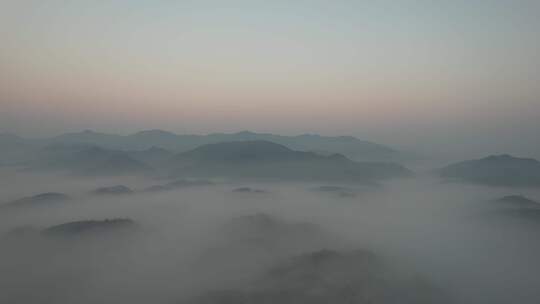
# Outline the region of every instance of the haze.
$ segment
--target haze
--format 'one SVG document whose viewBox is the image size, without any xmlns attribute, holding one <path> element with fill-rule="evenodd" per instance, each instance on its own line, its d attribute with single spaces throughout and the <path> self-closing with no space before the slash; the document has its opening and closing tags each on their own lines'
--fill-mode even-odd
<svg viewBox="0 0 540 304">
<path fill-rule="evenodd" d="M 319 184 L 301 183 L 233 183 L 182 189 L 170 192 L 96 196 L 89 193 L 94 188 L 122 182 L 138 192 L 156 181 L 137 178 L 67 179 L 61 176 L 20 173 L 4 170 L 2 174 L 2 198 L 6 200 L 44 191 L 61 190 L 74 199 L 65 205 L 38 206 L 20 210 L 1 210 L 2 251 L 0 255 L 0 281 L 3 285 L 0 301 L 7 303 L 232 303 L 227 301 L 184 302 L 184 298 L 216 290 L 244 288 L 266 268 L 290 257 L 322 248 L 347 251 L 354 249 L 370 250 L 385 258 L 390 268 L 398 268 L 408 276 L 427 281 L 420 292 L 430 292 L 431 285 L 441 288 L 443 295 L 425 303 L 537 303 L 540 298 L 538 294 L 537 257 L 540 251 L 536 236 L 539 223 L 492 216 L 493 206 L 486 202 L 513 190 L 442 184 L 427 177 L 389 183 L 380 189 L 360 188 L 356 185 L 348 185 L 357 195 L 348 197 L 310 190 Z M 85 234 L 55 238 L 32 236 L 31 227 L 46 227 L 77 220 L 119 218 L 135 219 L 140 230 L 127 235 L 103 232 L 104 236 Z M 230 232 L 227 223 L 265 213 L 280 221 L 313 224 L 323 232 L 323 238 L 309 229 L 297 231 L 255 217 Z M 246 186 L 263 189 L 265 193 L 234 192 L 230 190 Z M 540 198 L 540 190 L 526 190 L 525 195 Z M 389 300 L 380 303 L 420 303 L 401 298 L 396 302 Z M 279 303 L 321 303 L 307 301 Z M 27 230 L 12 230 L 22 226 Z"/>
<path fill-rule="evenodd" d="M 540 139 L 540 1 L 482 1 L 402 0 L 361 1 L 343 0 L 119 1 L 0 0 L 0 304 L 450 304 L 540 304 Z"/>
</svg>

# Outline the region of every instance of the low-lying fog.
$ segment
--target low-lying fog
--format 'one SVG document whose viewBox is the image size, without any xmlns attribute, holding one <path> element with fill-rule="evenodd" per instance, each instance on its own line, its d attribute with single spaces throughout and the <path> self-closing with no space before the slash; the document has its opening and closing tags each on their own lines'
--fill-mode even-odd
<svg viewBox="0 0 540 304">
<path fill-rule="evenodd" d="M 538 258 L 540 254 L 539 222 L 497 216 L 491 200 L 510 194 L 522 194 L 540 200 L 540 191 L 495 188 L 446 183 L 424 176 L 395 180 L 376 187 L 348 184 L 269 183 L 265 184 L 218 182 L 214 185 L 186 186 L 167 191 L 141 191 L 161 181 L 136 178 L 79 179 L 71 177 L 33 174 L 4 169 L 0 174 L 0 202 L 5 203 L 44 192 L 61 192 L 72 199 L 50 205 L 0 209 L 0 303 L 181 303 L 199 295 L 213 291 L 242 289 L 273 267 L 296 256 L 325 249 L 340 252 L 367 250 L 381 257 L 393 271 L 420 278 L 439 290 L 450 303 L 540 303 Z M 134 231 L 111 234 L 53 238 L 46 237 L 43 229 L 73 221 L 114 219 L 132 219 L 135 224 Z M 130 194 L 92 194 L 97 187 L 124 185 L 135 191 Z M 209 301 L 193 303 L 222 303 Z"/>
</svg>

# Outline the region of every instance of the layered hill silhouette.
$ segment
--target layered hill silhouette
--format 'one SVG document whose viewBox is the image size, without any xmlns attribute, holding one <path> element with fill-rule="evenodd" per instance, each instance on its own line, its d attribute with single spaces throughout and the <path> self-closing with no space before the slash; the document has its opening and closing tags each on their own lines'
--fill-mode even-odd
<svg viewBox="0 0 540 304">
<path fill-rule="evenodd" d="M 382 179 L 407 176 L 411 174 L 409 170 L 397 164 L 376 162 L 355 162 L 338 153 L 330 156 L 324 156 L 311 152 L 294 151 L 282 145 L 266 141 L 236 141 L 230 142 L 204 145 L 190 151 L 178 154 L 170 161 L 170 167 L 174 169 L 171 174 L 176 177 L 254 178 L 288 180 L 346 180 L 368 182 L 373 182 Z"/>
<path fill-rule="evenodd" d="M 245 132 L 234 134 L 219 134 L 205 136 L 205 140 L 219 141 L 231 137 L 243 139 L 234 141 L 204 144 L 183 152 L 176 152 L 159 147 L 159 138 L 176 139 L 184 137 L 160 131 L 150 131 L 138 133 L 132 136 L 105 135 L 89 131 L 80 133 L 67 134 L 51 139 L 52 143 L 34 148 L 34 157 L 25 163 L 25 167 L 30 170 L 56 170 L 84 176 L 114 176 L 160 174 L 164 176 L 176 178 L 247 178 L 293 180 L 335 180 L 369 182 L 375 182 L 383 179 L 410 175 L 410 171 L 400 165 L 389 162 L 356 162 L 339 153 L 321 153 L 295 150 L 285 145 L 265 140 L 246 140 L 260 134 Z M 123 150 L 110 148 L 110 146 L 120 146 L 127 142 L 126 147 L 136 147 L 128 143 L 135 137 L 138 144 L 145 144 L 145 139 L 152 138 L 151 147 L 141 150 Z M 357 142 L 354 138 L 329 138 L 309 135 L 301 137 L 310 138 L 310 142 L 327 142 Z M 294 138 L 294 143 L 298 139 L 298 144 L 305 142 L 299 137 L 287 137 L 265 134 L 265 136 L 281 140 Z M 198 140 L 189 137 L 191 143 L 201 142 L 201 136 L 195 136 Z"/>
<path fill-rule="evenodd" d="M 37 147 L 42 147 L 53 144 L 68 145 L 78 145 L 85 144 L 113 150 L 132 151 L 139 151 L 153 149 L 148 154 L 162 153 L 166 150 L 177 152 L 184 152 L 206 144 L 223 142 L 263 140 L 281 144 L 293 150 L 312 151 L 324 154 L 340 153 L 350 158 L 360 160 L 400 160 L 410 156 L 389 147 L 349 136 L 323 136 L 311 134 L 306 134 L 295 136 L 286 136 L 264 133 L 255 133 L 246 131 L 235 133 L 217 133 L 205 135 L 181 135 L 159 130 L 148 130 L 129 135 L 120 135 L 101 133 L 87 130 L 82 132 L 63 134 L 55 137 L 42 139 L 26 139 L 8 134 L 0 134 L 0 147 L 14 152 L 5 156 L 4 162 L 19 162 L 31 156 Z M 152 155 L 141 155 L 142 158 L 152 158 Z M 136 159 L 140 160 L 137 155 L 131 155 Z M 164 149 L 159 152 L 156 148 Z"/>
<path fill-rule="evenodd" d="M 465 161 L 449 165 L 437 171 L 444 178 L 453 181 L 465 182 L 495 186 L 513 186 L 540 187 L 540 162 L 534 159 L 514 157 L 510 155 L 505 154 L 501 155 L 493 155 L 481 159 Z"/>
</svg>

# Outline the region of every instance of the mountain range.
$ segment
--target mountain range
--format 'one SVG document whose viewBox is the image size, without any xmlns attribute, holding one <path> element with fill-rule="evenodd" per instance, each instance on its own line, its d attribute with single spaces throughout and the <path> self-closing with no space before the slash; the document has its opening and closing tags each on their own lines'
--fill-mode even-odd
<svg viewBox="0 0 540 304">
<path fill-rule="evenodd" d="M 328 154 L 339 153 L 356 160 L 374 160 L 397 161 L 411 157 L 406 153 L 400 152 L 390 147 L 349 136 L 325 136 L 310 134 L 306 134 L 295 136 L 287 136 L 265 133 L 255 133 L 247 131 L 235 133 L 216 133 L 205 135 L 182 135 L 160 130 L 147 130 L 128 135 L 105 134 L 88 130 L 80 132 L 63 134 L 52 138 L 36 139 L 27 139 L 11 134 L 0 134 L 0 146 L 5 152 L 0 162 L 9 163 L 24 161 L 26 154 L 32 155 L 34 149 L 54 144 L 70 145 L 77 144 L 93 145 L 108 149 L 129 151 L 150 149 L 154 147 L 175 152 L 184 152 L 205 144 L 224 142 L 261 140 L 268 141 L 283 145 L 293 150 L 317 152 L 321 154 Z"/>
<path fill-rule="evenodd" d="M 354 161 L 340 154 L 323 155 L 319 153 L 293 150 L 283 145 L 268 141 L 258 140 L 239 141 L 205 144 L 185 152 L 175 152 L 155 147 L 140 151 L 129 151 L 115 150 L 86 143 L 52 143 L 36 150 L 33 158 L 24 163 L 25 170 L 34 171 L 58 171 L 81 176 L 113 176 L 142 175 L 171 178 L 222 179 L 241 179 L 343 181 L 351 181 L 372 184 L 384 179 L 408 176 L 412 173 L 401 165 L 389 162 L 380 162 Z"/>
<path fill-rule="evenodd" d="M 359 162 L 353 161 L 340 154 L 334 154 L 327 156 L 312 152 L 296 151 L 290 149 L 286 146 L 267 141 L 254 140 L 256 141 L 238 141 L 204 145 L 187 152 L 180 153 L 171 160 L 169 167 L 173 168 L 172 175 L 178 177 L 248 178 L 286 180 L 335 180 L 365 182 L 372 182 L 389 178 L 410 176 L 411 172 L 407 169 L 397 164 L 380 162 Z"/>
</svg>

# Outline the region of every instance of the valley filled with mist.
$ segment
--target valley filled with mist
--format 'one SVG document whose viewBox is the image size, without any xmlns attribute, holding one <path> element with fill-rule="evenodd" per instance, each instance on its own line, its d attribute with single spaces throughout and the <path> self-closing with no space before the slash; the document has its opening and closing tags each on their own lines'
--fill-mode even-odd
<svg viewBox="0 0 540 304">
<path fill-rule="evenodd" d="M 48 139 L 33 140 L 11 135 L 1 135 L 2 163 L 0 179 L 0 303 L 186 303 L 207 304 L 244 303 L 536 303 L 540 300 L 538 272 L 540 213 L 540 163 L 536 160 L 507 155 L 493 155 L 461 162 L 436 164 L 394 149 L 348 137 L 299 136 L 291 137 L 246 132 L 227 135 L 197 144 L 184 142 L 185 137 L 154 131 L 127 138 L 85 131 Z"/>
</svg>

